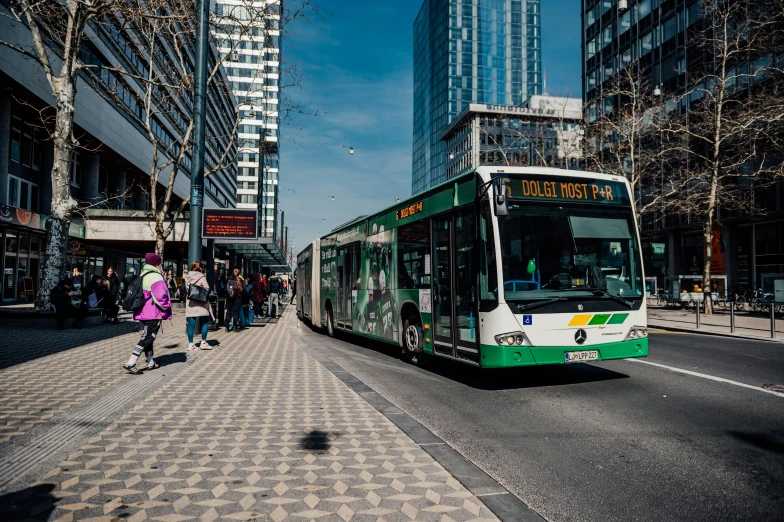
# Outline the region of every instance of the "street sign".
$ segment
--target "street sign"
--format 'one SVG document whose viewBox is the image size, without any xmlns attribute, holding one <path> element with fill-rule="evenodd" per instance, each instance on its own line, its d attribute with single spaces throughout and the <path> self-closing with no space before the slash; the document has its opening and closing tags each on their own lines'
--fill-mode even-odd
<svg viewBox="0 0 784 522">
<path fill-rule="evenodd" d="M 203 210 L 202 231 L 202 237 L 209 239 L 258 239 L 258 213 L 256 210 L 234 209 L 217 209 L 212 208 Z"/>
</svg>

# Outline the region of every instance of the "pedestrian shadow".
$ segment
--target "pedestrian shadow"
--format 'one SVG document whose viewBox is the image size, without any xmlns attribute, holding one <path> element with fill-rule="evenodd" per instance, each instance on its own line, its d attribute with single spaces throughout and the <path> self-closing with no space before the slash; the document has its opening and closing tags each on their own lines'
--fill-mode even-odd
<svg viewBox="0 0 784 522">
<path fill-rule="evenodd" d="M 168 365 L 187 362 L 187 354 L 184 352 L 176 352 L 153 357 L 155 361 L 160 367 L 164 367 Z M 142 355 L 141 361 L 144 356 Z"/>
<path fill-rule="evenodd" d="M 777 432 L 769 433 L 761 433 L 733 431 L 726 432 L 733 437 L 745 443 L 755 447 L 768 453 L 772 453 L 781 455 L 784 454 L 784 433 Z"/>
<path fill-rule="evenodd" d="M 330 433 L 318 430 L 315 430 L 302 436 L 299 442 L 300 448 L 307 451 L 322 452 L 327 452 L 331 447 L 331 440 L 333 440 L 339 435 L 335 433 Z M 333 437 L 330 439 L 330 434 Z"/>
<path fill-rule="evenodd" d="M 484 369 L 454 360 L 431 355 L 426 359 L 427 363 L 418 368 L 419 371 L 435 374 L 477 389 L 489 390 L 521 389 L 560 386 L 598 382 L 629 378 L 629 375 L 590 364 L 579 363 L 548 365 L 498 369 Z M 371 350 L 392 359 L 400 359 L 401 351 L 400 347 L 373 339 L 350 335 L 336 331 L 336 339 Z M 323 334 L 322 330 L 309 323 L 303 323 L 315 333 Z"/>
<path fill-rule="evenodd" d="M 3 340 L 6 345 L 13 345 L 14 349 L 0 350 L 0 370 L 40 358 L 45 357 L 96 342 L 102 342 L 117 337 L 133 333 L 138 330 L 138 322 L 126 322 L 115 324 L 106 324 L 75 329 L 56 330 L 52 318 L 52 330 L 41 330 L 4 325 L 0 328 L 3 332 Z"/>
<path fill-rule="evenodd" d="M 54 484 L 49 483 L 45 484 L 41 484 L 21 490 L 5 494 L 0 497 L 0 520 L 7 521 L 38 520 L 44 521 L 49 519 L 55 509 L 55 505 L 60 499 L 51 494 L 55 488 Z"/>
</svg>

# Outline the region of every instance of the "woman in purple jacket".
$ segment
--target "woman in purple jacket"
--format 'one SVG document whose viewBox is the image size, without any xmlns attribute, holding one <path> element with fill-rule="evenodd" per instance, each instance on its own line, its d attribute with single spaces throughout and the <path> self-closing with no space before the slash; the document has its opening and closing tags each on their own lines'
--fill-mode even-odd
<svg viewBox="0 0 784 522">
<path fill-rule="evenodd" d="M 147 369 L 159 368 L 153 359 L 153 345 L 163 320 L 170 319 L 172 315 L 170 296 L 167 285 L 163 277 L 161 268 L 162 262 L 161 256 L 154 253 L 148 253 L 145 257 L 145 264 L 141 272 L 143 294 L 145 299 L 144 307 L 134 313 L 134 320 L 140 321 L 143 326 L 143 334 L 141 339 L 135 347 L 131 356 L 123 368 L 129 372 L 134 374 L 139 372 L 136 363 L 142 352 L 145 352 L 147 360 Z"/>
</svg>

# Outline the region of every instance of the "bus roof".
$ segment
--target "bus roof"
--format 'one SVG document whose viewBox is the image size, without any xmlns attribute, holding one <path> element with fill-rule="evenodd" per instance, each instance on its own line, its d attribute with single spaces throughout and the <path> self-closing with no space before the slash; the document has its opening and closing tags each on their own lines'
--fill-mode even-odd
<svg viewBox="0 0 784 522">
<path fill-rule="evenodd" d="M 546 167 L 520 167 L 499 166 L 481 167 L 474 170 L 486 181 L 490 181 L 490 175 L 498 173 L 509 174 L 517 174 L 559 176 L 578 178 L 587 178 L 621 182 L 628 184 L 628 180 L 622 176 L 611 175 L 588 171 L 583 171 L 562 169 Z"/>
<path fill-rule="evenodd" d="M 484 166 L 470 170 L 462 175 L 451 178 L 429 189 L 382 209 L 375 213 L 355 218 L 332 229 L 329 233 L 323 235 L 318 239 L 325 239 L 344 229 L 361 222 L 379 217 L 395 209 L 404 207 L 444 190 L 451 190 L 456 182 L 462 181 L 469 177 L 479 175 L 483 181 L 489 181 L 492 174 L 500 173 L 505 174 L 537 174 L 541 175 L 586 178 L 622 182 L 628 186 L 628 180 L 623 177 L 592 172 L 543 167 Z"/>
</svg>

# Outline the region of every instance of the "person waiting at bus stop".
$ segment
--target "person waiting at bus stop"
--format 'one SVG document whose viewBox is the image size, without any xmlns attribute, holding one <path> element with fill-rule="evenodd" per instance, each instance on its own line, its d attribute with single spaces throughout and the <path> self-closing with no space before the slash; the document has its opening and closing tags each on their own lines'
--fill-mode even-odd
<svg viewBox="0 0 784 522">
<path fill-rule="evenodd" d="M 74 306 L 73 298 L 75 294 L 72 279 L 63 279 L 53 288 L 50 294 L 50 298 L 55 310 L 55 317 L 58 330 L 63 330 L 65 318 L 74 317 L 72 328 L 77 329 L 81 328 L 88 311 L 87 306 L 79 300 L 78 305 Z"/>
</svg>

